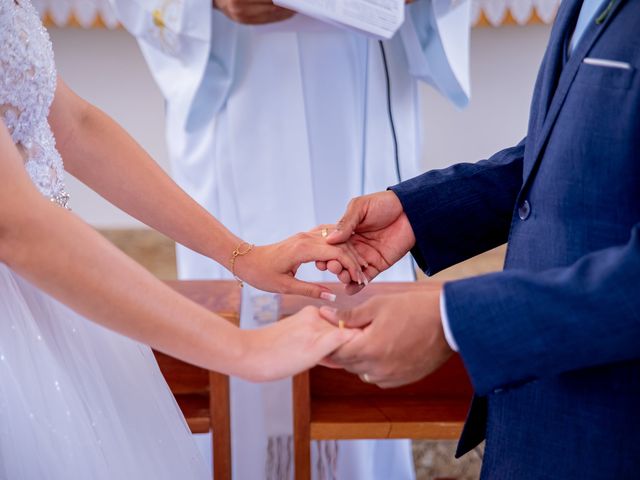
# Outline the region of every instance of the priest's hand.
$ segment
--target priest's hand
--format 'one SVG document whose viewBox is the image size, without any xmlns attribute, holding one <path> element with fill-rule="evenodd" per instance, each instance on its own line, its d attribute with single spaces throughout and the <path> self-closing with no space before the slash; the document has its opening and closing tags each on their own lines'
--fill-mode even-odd
<svg viewBox="0 0 640 480">
<path fill-rule="evenodd" d="M 445 339 L 441 320 L 439 303 L 442 288 L 440 284 L 426 283 L 424 289 L 414 292 L 376 297 L 352 310 L 337 311 L 328 307 L 321 307 L 320 314 L 335 325 L 342 321 L 347 328 L 362 328 L 363 332 L 341 347 L 323 362 L 327 366 L 340 367 L 360 376 L 364 382 L 376 384 L 382 388 L 391 388 L 415 382 L 428 375 L 440 367 L 453 353 Z"/>
<path fill-rule="evenodd" d="M 337 229 L 330 234 L 327 239 L 329 244 L 336 245 L 345 242 L 351 245 L 366 264 L 364 271 L 368 281 L 374 278 L 380 273 L 390 267 L 408 253 L 415 243 L 415 236 L 401 203 L 396 194 L 391 191 L 386 191 L 356 198 L 350 202 L 346 212 L 337 225 Z M 342 282 L 347 284 L 346 290 L 348 294 L 355 294 L 364 287 L 351 281 L 353 277 L 343 270 L 345 266 L 336 261 L 324 262 L 316 262 L 317 269 L 328 270 L 337 275 Z"/>
<path fill-rule="evenodd" d="M 325 225 L 311 231 L 297 234 L 278 243 L 249 249 L 248 243 L 243 250 L 248 252 L 236 258 L 232 269 L 234 274 L 251 285 L 262 290 L 277 293 L 295 294 L 335 301 L 335 295 L 324 286 L 295 279 L 297 271 L 302 264 L 315 261 L 334 262 L 342 266 L 341 276 L 351 283 L 356 285 L 364 283 L 363 267 L 366 263 L 357 252 L 352 245 L 343 242 L 335 245 L 327 243 L 325 236 L 328 231 L 335 230 L 334 226 Z"/>
<path fill-rule="evenodd" d="M 213 0 L 213 7 L 221 11 L 230 19 L 238 23 L 247 24 L 263 24 L 272 23 L 285 20 L 293 16 L 296 12 L 276 6 L 271 0 Z"/>
</svg>

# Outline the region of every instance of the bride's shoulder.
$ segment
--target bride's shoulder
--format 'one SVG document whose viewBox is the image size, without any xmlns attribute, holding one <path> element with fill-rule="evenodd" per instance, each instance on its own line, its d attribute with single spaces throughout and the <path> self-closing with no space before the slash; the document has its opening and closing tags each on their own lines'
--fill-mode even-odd
<svg viewBox="0 0 640 480">
<path fill-rule="evenodd" d="M 16 16 L 19 5 L 15 0 L 0 0 L 0 41 L 2 41 L 2 48 L 4 49 L 6 43 L 10 38 L 15 37 L 19 26 L 19 20 Z"/>
<path fill-rule="evenodd" d="M 0 0 L 0 58 L 11 63 L 29 63 L 35 66 L 45 66 L 52 54 L 51 42 L 48 33 L 45 28 L 36 9 L 29 0 Z"/>
<path fill-rule="evenodd" d="M 0 35 L 6 36 L 14 36 L 21 31 L 23 35 L 28 35 L 31 29 L 44 29 L 37 10 L 29 0 L 0 0 Z M 21 39 L 28 43 L 27 37 Z"/>
<path fill-rule="evenodd" d="M 0 36 L 6 33 L 13 22 L 15 15 L 15 9 L 16 5 L 15 0 L 0 0 Z"/>
<path fill-rule="evenodd" d="M 13 39 L 16 35 L 16 28 L 15 9 L 16 5 L 13 0 L 0 0 L 0 63 L 5 64 L 9 60 L 8 57 L 12 55 L 12 48 Z"/>
<path fill-rule="evenodd" d="M 38 13 L 29 0 L 0 0 L 0 69 L 3 73 L 0 77 L 0 105 L 9 103 L 24 110 L 30 106 L 39 112 L 43 109 L 48 109 L 55 88 L 56 72 L 51 42 Z"/>
</svg>

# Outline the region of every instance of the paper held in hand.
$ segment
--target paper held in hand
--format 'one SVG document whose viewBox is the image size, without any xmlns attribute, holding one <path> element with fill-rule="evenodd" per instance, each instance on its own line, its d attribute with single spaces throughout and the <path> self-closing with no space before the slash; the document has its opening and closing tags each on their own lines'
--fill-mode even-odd
<svg viewBox="0 0 640 480">
<path fill-rule="evenodd" d="M 404 14 L 405 0 L 273 0 L 274 4 L 320 20 L 360 32 L 381 39 L 390 39 L 404 22 Z"/>
</svg>

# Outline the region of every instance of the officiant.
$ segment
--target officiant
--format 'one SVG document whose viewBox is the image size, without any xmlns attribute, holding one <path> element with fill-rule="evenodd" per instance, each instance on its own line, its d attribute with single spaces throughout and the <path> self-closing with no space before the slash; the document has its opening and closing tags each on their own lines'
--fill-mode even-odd
<svg viewBox="0 0 640 480">
<path fill-rule="evenodd" d="M 167 103 L 167 137 L 174 178 L 183 188 L 235 233 L 257 244 L 273 242 L 319 224 L 336 222 L 350 198 L 376 191 L 418 174 L 421 152 L 421 115 L 417 81 L 427 82 L 458 106 L 465 106 L 469 96 L 468 59 L 470 0 L 417 0 L 406 6 L 405 21 L 391 41 L 382 41 L 277 7 L 267 0 L 213 0 L 142 0 L 112 0 L 124 25 L 134 34 Z M 233 471 L 235 479 L 287 479 L 292 473 L 292 458 L 290 381 L 256 386 L 232 379 L 232 409 Z M 402 480 L 415 478 L 409 441 L 362 441 L 358 442 L 325 442 L 314 447 L 316 478 Z M 277 318 L 277 306 L 272 296 L 245 287 L 241 324 L 245 328 L 256 328 Z M 221 265 L 179 246 L 178 267 L 181 279 L 227 278 L 229 274 Z M 414 270 L 408 257 L 383 276 L 382 281 L 406 281 L 414 278 Z M 332 279 L 310 268 L 300 274 L 311 281 Z"/>
</svg>

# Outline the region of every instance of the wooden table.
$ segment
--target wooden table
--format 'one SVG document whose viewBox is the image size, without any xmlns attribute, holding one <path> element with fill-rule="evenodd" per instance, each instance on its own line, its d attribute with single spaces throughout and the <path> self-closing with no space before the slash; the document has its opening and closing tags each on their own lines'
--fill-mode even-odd
<svg viewBox="0 0 640 480">
<path fill-rule="evenodd" d="M 231 440 L 230 421 L 229 376 L 199 368 L 158 352 L 154 352 L 161 370 L 185 417 L 192 433 L 205 433 L 212 432 L 214 437 L 213 448 L 213 471 L 215 480 L 231 480 Z M 241 298 L 241 292 L 236 282 L 232 281 L 172 281 L 167 284 L 188 298 L 223 317 L 238 326 Z"/>
<path fill-rule="evenodd" d="M 293 389 L 295 470 L 295 480 L 310 480 L 310 441 L 315 440 L 397 439 L 456 439 L 460 434 L 472 396 L 472 387 L 460 359 L 457 355 L 432 375 L 415 384 L 395 389 L 383 390 L 373 385 L 362 383 L 358 377 L 343 371 L 316 367 L 293 378 Z M 357 304 L 374 295 L 395 293 L 412 289 L 425 288 L 425 282 L 417 283 L 372 284 L 360 294 L 349 299 L 340 296 L 337 307 L 342 307 Z M 283 296 L 281 300 L 281 314 L 285 316 L 295 312 L 305 305 L 319 303 L 297 296 Z M 342 288 L 334 285 L 333 289 L 337 294 Z"/>
</svg>

